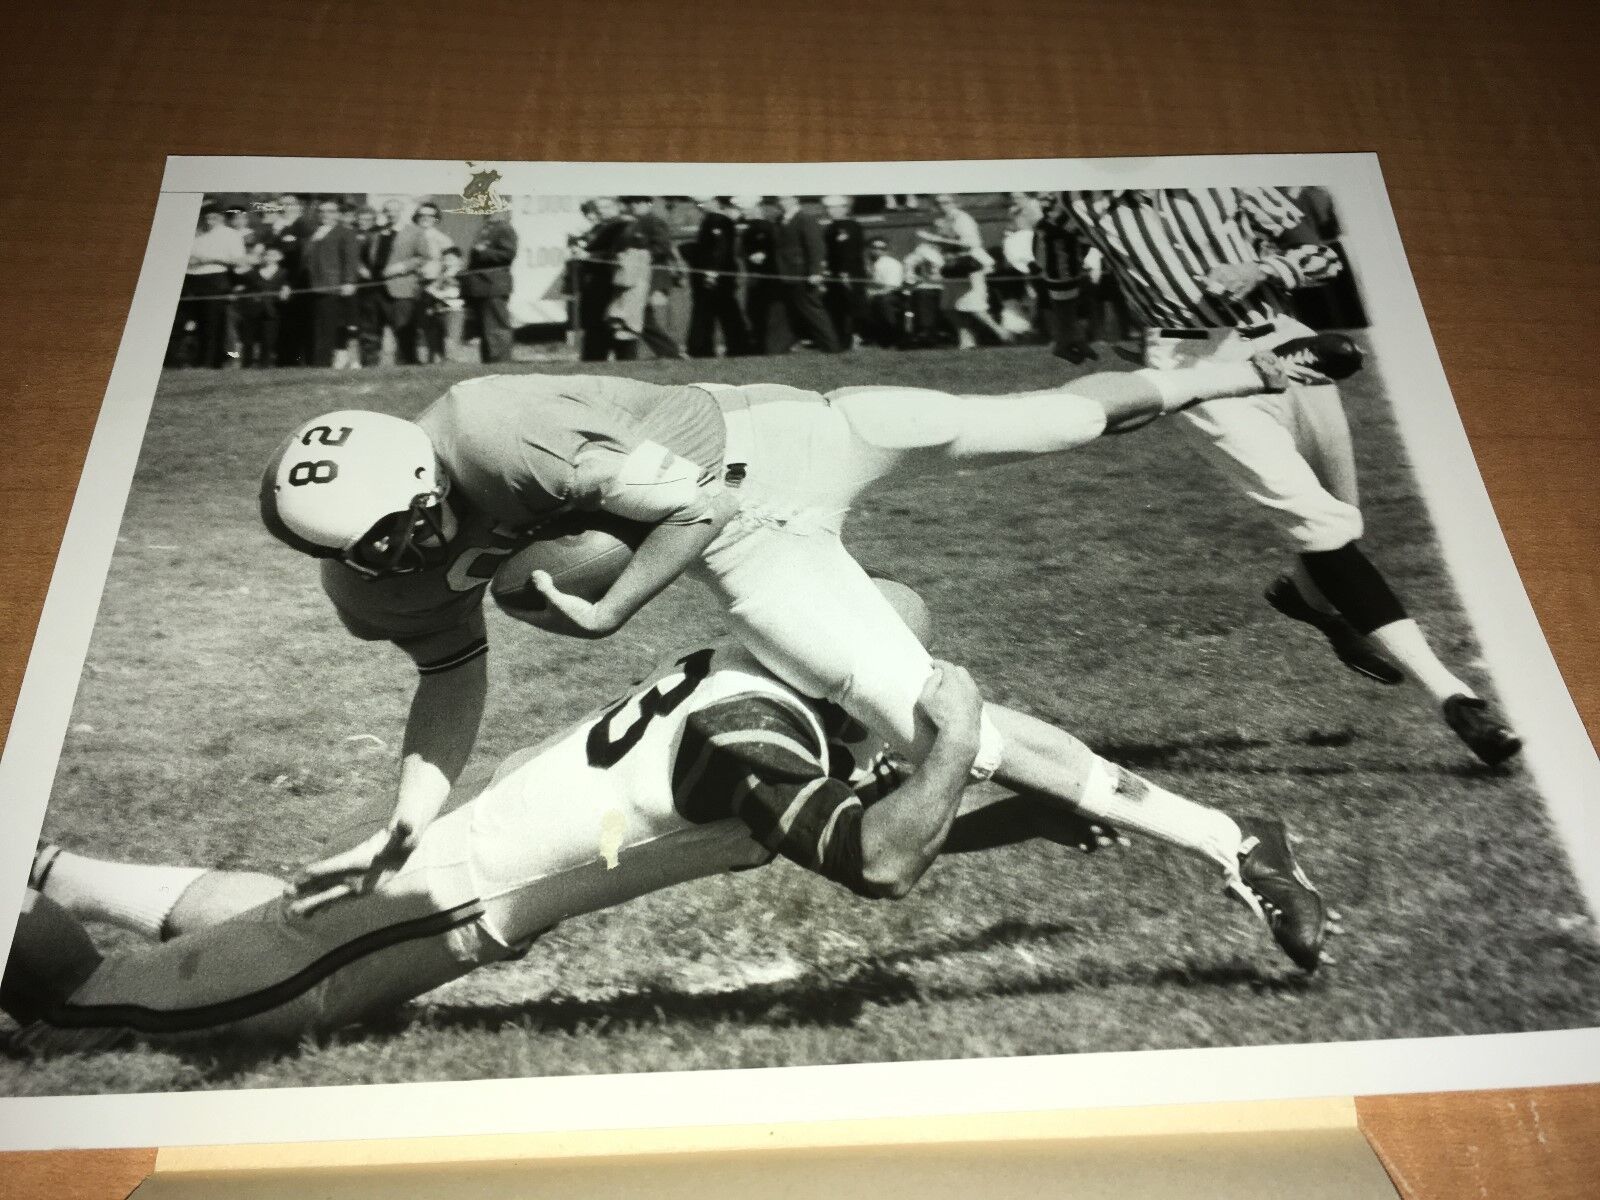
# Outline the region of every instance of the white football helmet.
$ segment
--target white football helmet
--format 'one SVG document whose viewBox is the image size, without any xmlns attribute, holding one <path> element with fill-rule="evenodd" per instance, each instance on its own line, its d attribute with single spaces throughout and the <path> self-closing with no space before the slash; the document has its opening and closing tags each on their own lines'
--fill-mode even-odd
<svg viewBox="0 0 1600 1200">
<path fill-rule="evenodd" d="M 342 410 L 316 417 L 297 428 L 273 454 L 263 474 L 260 495 L 261 518 L 274 537 L 295 549 L 318 558 L 339 558 L 354 570 L 371 577 L 411 573 L 442 562 L 449 535 L 448 516 L 441 504 L 449 483 L 440 473 L 432 443 L 422 428 L 407 420 L 372 411 Z"/>
</svg>

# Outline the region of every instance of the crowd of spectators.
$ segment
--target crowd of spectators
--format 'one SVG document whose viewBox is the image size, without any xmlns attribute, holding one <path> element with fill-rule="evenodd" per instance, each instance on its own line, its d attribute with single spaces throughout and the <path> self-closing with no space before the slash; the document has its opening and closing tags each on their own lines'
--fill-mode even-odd
<svg viewBox="0 0 1600 1200">
<path fill-rule="evenodd" d="M 684 349 L 692 357 L 731 356 L 786 353 L 800 344 L 825 353 L 868 344 L 908 348 L 949 344 L 967 348 L 1031 339 L 1078 345 L 1132 334 L 1114 279 L 1077 245 L 1047 197 L 1021 192 L 1009 195 L 1004 231 L 988 246 L 981 225 L 953 194 L 934 195 L 925 207 L 917 196 L 883 197 L 868 221 L 893 213 L 898 226 L 913 212 L 927 215 L 908 253 L 894 253 L 886 236 L 869 236 L 849 196 L 823 196 L 820 219 L 795 196 L 693 196 L 701 215 L 693 239 L 676 246 L 660 213 L 663 197 L 593 197 L 581 208 L 590 227 L 570 240 L 574 260 L 569 278 L 581 359 L 635 359 L 643 346 L 660 358 L 683 354 L 665 322 L 673 289 L 687 285 L 690 300 Z"/>
<path fill-rule="evenodd" d="M 388 335 L 396 364 L 449 361 L 462 355 L 464 341 L 475 339 L 482 362 L 502 362 L 511 358 L 511 265 L 517 254 L 517 234 L 503 215 L 488 217 L 464 251 L 441 228 L 438 205 L 389 199 L 380 210 L 330 197 L 317 200 L 309 212 L 302 196 L 285 194 L 250 207 L 206 204 L 192 248 L 165 360 L 169 366 L 262 368 L 276 366 L 361 367 L 379 363 Z"/>
<path fill-rule="evenodd" d="M 1093 343 L 1127 341 L 1138 335 L 1116 277 L 1075 231 L 1055 192 L 982 196 L 827 196 L 808 206 L 797 196 L 696 196 L 693 234 L 661 196 L 593 197 L 579 206 L 586 227 L 568 239 L 569 262 L 564 281 L 581 360 L 636 359 L 644 349 L 659 358 L 784 354 L 799 346 L 830 354 L 866 344 L 907 349 L 947 345 L 964 348 L 1042 340 L 1074 362 L 1091 356 Z M 207 205 L 194 241 L 168 355 L 168 365 L 349 367 L 451 361 L 473 341 L 485 364 L 509 360 L 513 333 L 509 304 L 519 237 L 504 213 L 482 222 L 463 250 L 443 231 L 438 205 L 389 199 L 380 208 L 323 197 L 310 206 L 296 194 L 249 206 Z M 1297 295 L 1306 322 L 1320 328 L 1366 323 L 1348 271 L 1335 285 Z M 1324 188 L 1291 189 L 1321 238 L 1337 248 L 1338 220 Z"/>
</svg>

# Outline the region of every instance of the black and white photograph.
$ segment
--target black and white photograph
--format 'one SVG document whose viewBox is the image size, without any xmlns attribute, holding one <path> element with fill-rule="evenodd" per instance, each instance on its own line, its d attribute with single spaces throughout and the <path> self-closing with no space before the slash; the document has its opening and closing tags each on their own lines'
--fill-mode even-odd
<svg viewBox="0 0 1600 1200">
<path fill-rule="evenodd" d="M 1372 160 L 1359 155 L 1224 160 L 711 168 L 617 164 L 581 190 L 551 165 L 185 160 L 203 188 L 168 185 L 59 575 L 80 572 L 80 602 L 53 594 L 6 755 L 7 833 L 31 851 L 0 992 L 0 1093 L 13 1116 L 41 1098 L 266 1093 L 284 1134 L 353 1106 L 351 1086 L 698 1075 L 682 1094 L 783 1092 L 789 1068 L 884 1065 L 883 1086 L 908 1086 L 910 1064 L 1001 1070 L 1027 1062 L 1029 1098 L 1105 1100 L 1092 1081 L 1126 1071 L 1150 1100 L 1170 1081 L 1236 1069 L 1183 1052 L 1317 1047 L 1309 1057 L 1241 1057 L 1239 1094 L 1334 1095 L 1346 1069 L 1403 1088 L 1408 1063 L 1559 1057 L 1562 1043 L 1502 1039 L 1600 1027 L 1600 948 L 1586 883 L 1597 876 L 1572 799 L 1593 787 L 1595 761 L 1522 593 L 1456 419 Z M 972 1104 L 1007 1107 L 998 1074 L 971 1086 Z"/>
</svg>

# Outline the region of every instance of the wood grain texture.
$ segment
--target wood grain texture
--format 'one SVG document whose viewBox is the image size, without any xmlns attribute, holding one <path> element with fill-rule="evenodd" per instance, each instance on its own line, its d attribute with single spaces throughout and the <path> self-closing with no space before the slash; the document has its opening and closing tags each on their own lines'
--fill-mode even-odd
<svg viewBox="0 0 1600 1200">
<path fill-rule="evenodd" d="M 8 49 L 0 86 L 0 247 L 6 309 L 0 351 L 0 512 L 0 715 L 7 724 L 131 293 L 166 153 L 511 159 L 752 160 L 940 158 L 1371 150 L 1379 152 L 1410 258 L 1457 401 L 1527 588 L 1591 733 L 1600 726 L 1600 617 L 1592 567 L 1600 537 L 1600 429 L 1586 323 L 1599 308 L 1595 61 L 1597 26 L 1582 4 L 1350 0 L 1319 6 L 1275 0 L 941 3 L 829 0 L 779 11 L 751 0 L 650 3 L 297 3 L 272 8 L 170 2 L 5 5 L 0 40 Z M 1594 1195 L 1600 1088 L 1363 1100 L 1363 1121 L 1408 1197 L 1543 1200 Z M 105 1154 L 0 1156 L 0 1195 L 121 1197 L 150 1161 L 147 1150 Z"/>
<path fill-rule="evenodd" d="M 124 1200 L 154 1167 L 155 1153 L 153 1149 L 80 1151 L 0 1153 L 0 1195 L 12 1200 Z"/>
</svg>

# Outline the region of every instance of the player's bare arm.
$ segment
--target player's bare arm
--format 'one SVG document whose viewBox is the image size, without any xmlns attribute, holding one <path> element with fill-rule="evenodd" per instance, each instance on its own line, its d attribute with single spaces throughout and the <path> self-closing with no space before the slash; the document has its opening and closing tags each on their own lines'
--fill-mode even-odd
<svg viewBox="0 0 1600 1200">
<path fill-rule="evenodd" d="M 534 572 L 530 579 L 555 612 L 563 618 L 563 629 L 545 621 L 546 627 L 581 638 L 603 638 L 619 630 L 638 611 L 695 563 L 725 525 L 731 510 L 721 510 L 705 521 L 689 525 L 657 524 L 643 540 L 624 571 L 600 600 L 591 602 L 561 590 L 545 571 Z"/>
<path fill-rule="evenodd" d="M 719 534 L 735 510 L 713 473 L 655 443 L 645 442 L 625 452 L 604 444 L 591 444 L 578 453 L 570 502 L 579 510 L 594 511 L 651 527 L 624 570 L 602 597 L 592 602 L 562 591 L 546 573 L 535 573 L 531 580 L 566 627 L 555 630 L 584 638 L 601 638 L 615 632 L 694 563 Z"/>
<path fill-rule="evenodd" d="M 338 899 L 370 892 L 406 861 L 420 837 L 442 811 L 476 744 L 488 689 L 486 657 L 479 655 L 451 669 L 420 674 L 405 725 L 394 810 L 386 826 L 356 845 L 307 865 L 295 880 L 295 912 L 302 916 Z"/>
<path fill-rule="evenodd" d="M 941 661 L 924 688 L 918 711 L 938 730 L 927 758 L 910 781 L 867 808 L 861 823 L 863 879 L 870 896 L 899 899 L 909 893 L 940 852 L 955 818 L 979 748 L 982 701 L 977 687 L 966 669 Z"/>
</svg>

